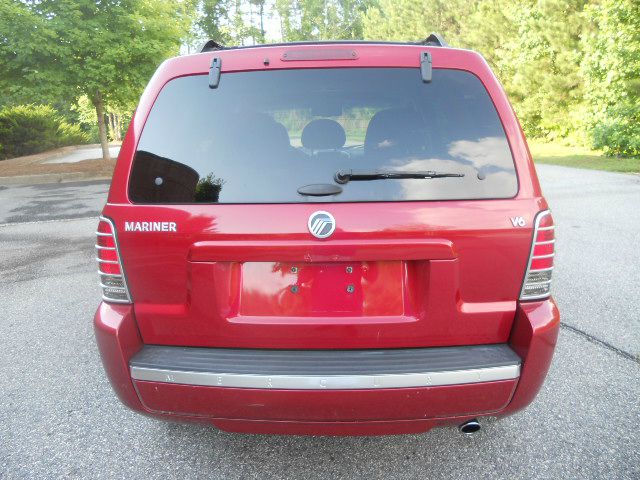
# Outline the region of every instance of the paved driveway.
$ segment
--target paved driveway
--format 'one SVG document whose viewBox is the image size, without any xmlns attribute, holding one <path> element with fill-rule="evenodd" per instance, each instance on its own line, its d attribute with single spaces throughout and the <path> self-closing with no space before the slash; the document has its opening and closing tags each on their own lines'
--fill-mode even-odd
<svg viewBox="0 0 640 480">
<path fill-rule="evenodd" d="M 58 163 L 74 163 L 86 160 L 102 158 L 102 151 L 101 147 L 94 147 L 90 146 L 90 147 L 79 148 L 73 152 L 44 161 L 43 163 L 53 164 Z M 120 146 L 110 146 L 109 150 L 111 158 L 117 158 L 120 150 Z"/>
<path fill-rule="evenodd" d="M 543 166 L 539 171 L 558 226 L 558 252 L 555 291 L 565 322 L 550 375 L 536 402 L 523 412 L 497 422 L 486 422 L 482 432 L 471 438 L 463 437 L 454 429 L 437 429 L 422 435 L 350 438 L 231 435 L 205 426 L 162 423 L 130 412 L 116 401 L 99 363 L 90 320 L 99 298 L 93 255 L 93 232 L 108 186 L 96 183 L 0 188 L 0 406 L 0 478 L 465 478 L 640 478 L 640 363 L 639 255 L 636 240 L 640 229 L 640 177 Z"/>
</svg>

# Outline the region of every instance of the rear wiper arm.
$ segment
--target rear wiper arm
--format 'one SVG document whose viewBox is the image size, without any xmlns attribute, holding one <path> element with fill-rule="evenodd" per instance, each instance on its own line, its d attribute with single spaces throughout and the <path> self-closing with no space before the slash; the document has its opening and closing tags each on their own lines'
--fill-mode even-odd
<svg viewBox="0 0 640 480">
<path fill-rule="evenodd" d="M 454 173 L 430 171 L 414 171 L 410 172 L 379 170 L 341 170 L 335 173 L 334 180 L 339 184 L 345 184 L 351 181 L 365 181 L 383 179 L 430 179 L 456 177 L 464 177 L 465 175 L 461 173 Z"/>
</svg>

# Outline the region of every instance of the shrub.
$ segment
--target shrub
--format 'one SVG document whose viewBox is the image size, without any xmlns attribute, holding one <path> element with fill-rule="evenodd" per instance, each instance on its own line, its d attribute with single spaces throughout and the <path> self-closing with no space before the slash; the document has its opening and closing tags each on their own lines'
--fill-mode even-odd
<svg viewBox="0 0 640 480">
<path fill-rule="evenodd" d="M 50 105 L 18 105 L 3 108 L 0 112 L 0 160 L 45 151 L 57 147 L 74 144 L 85 143 L 89 140 L 88 135 L 82 132 L 79 126 L 67 123 Z"/>
<path fill-rule="evenodd" d="M 605 153 L 609 155 L 628 156 L 640 156 L 640 105 L 622 105 L 609 110 L 603 121 L 595 126 L 594 131 L 594 144 L 596 148 L 603 149 Z"/>
<path fill-rule="evenodd" d="M 61 145 L 74 145 L 86 143 L 91 140 L 91 135 L 88 133 L 83 131 L 80 125 L 63 122 L 58 126 L 58 132 Z"/>
</svg>

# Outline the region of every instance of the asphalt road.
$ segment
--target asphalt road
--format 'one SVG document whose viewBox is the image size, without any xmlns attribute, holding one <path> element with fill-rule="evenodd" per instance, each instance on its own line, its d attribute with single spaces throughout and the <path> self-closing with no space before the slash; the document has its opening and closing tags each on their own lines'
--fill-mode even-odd
<svg viewBox="0 0 640 480">
<path fill-rule="evenodd" d="M 484 422 L 485 428 L 473 438 L 462 437 L 455 429 L 435 429 L 423 435 L 345 438 L 232 435 L 205 426 L 162 423 L 130 412 L 118 403 L 103 373 L 93 337 L 91 318 L 99 297 L 93 257 L 93 231 L 108 188 L 103 182 L 0 188 L 0 478 L 366 478 L 640 478 L 640 308 L 638 304 L 640 260 L 636 241 L 640 230 L 640 177 L 547 166 L 538 169 L 557 224 L 558 249 L 554 291 L 563 315 L 563 326 L 550 375 L 535 403 L 522 413 L 499 421 Z"/>
</svg>

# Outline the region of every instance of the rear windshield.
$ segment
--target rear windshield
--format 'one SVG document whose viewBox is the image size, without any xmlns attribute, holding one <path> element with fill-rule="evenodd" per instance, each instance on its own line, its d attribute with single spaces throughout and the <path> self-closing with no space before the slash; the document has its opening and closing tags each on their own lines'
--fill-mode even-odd
<svg viewBox="0 0 640 480">
<path fill-rule="evenodd" d="M 391 201 L 511 198 L 518 192 L 513 160 L 504 131 L 494 106 L 483 85 L 473 74 L 459 70 L 435 69 L 431 83 L 423 83 L 418 68 L 343 68 L 264 71 L 223 74 L 218 89 L 209 89 L 207 75 L 182 77 L 170 81 L 160 93 L 148 117 L 136 152 L 129 185 L 130 199 L 136 203 L 266 203 Z M 366 179 L 354 176 L 348 183 L 336 183 L 335 173 L 351 171 L 355 173 L 419 173 L 429 171 L 464 175 L 444 178 L 402 178 Z M 309 196 L 319 192 L 326 196 Z"/>
</svg>

